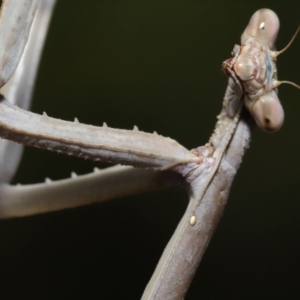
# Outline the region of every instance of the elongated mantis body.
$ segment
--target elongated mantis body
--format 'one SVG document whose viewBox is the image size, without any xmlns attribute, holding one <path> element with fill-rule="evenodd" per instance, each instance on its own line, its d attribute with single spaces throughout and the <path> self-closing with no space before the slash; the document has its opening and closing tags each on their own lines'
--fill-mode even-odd
<svg viewBox="0 0 300 300">
<path fill-rule="evenodd" d="M 225 68 L 231 77 L 224 100 L 224 105 L 213 134 L 206 145 L 189 151 L 174 140 L 157 135 L 138 131 L 121 130 L 109 128 L 104 124 L 100 127 L 81 124 L 76 120 L 72 122 L 63 121 L 43 115 L 34 114 L 17 107 L 2 98 L 0 108 L 0 136 L 16 142 L 83 158 L 119 163 L 142 168 L 153 169 L 144 173 L 137 169 L 118 167 L 104 171 L 98 171 L 88 176 L 78 176 L 68 180 L 52 183 L 48 181 L 44 184 L 20 187 L 4 186 L 1 190 L 0 216 L 4 218 L 47 212 L 98 201 L 105 201 L 123 194 L 130 194 L 170 185 L 175 183 L 187 187 L 190 195 L 190 200 L 187 210 L 165 250 L 156 270 L 143 295 L 143 299 L 182 299 L 186 292 L 222 213 L 232 181 L 240 163 L 245 150 L 248 146 L 251 132 L 249 122 L 243 114 L 244 105 L 246 105 L 260 126 L 266 130 L 270 129 L 260 119 L 260 115 L 265 116 L 265 111 L 261 107 L 255 108 L 247 104 L 246 94 L 253 86 L 240 74 L 245 74 L 243 55 L 251 48 L 244 46 L 244 52 L 235 51 L 235 61 L 243 60 L 239 69 L 227 61 Z M 273 12 L 264 10 L 256 13 L 260 22 L 268 23 L 270 18 L 278 18 Z M 250 22 L 246 30 L 255 42 L 257 37 L 257 22 Z M 274 45 L 278 27 L 265 43 L 266 50 Z M 273 85 L 269 91 L 271 97 L 269 105 L 278 105 Z M 279 117 L 279 122 L 271 123 L 271 130 L 282 124 L 280 115 L 272 112 L 272 116 Z M 139 187 L 122 183 L 130 175 L 130 182 L 139 181 Z M 272 70 L 264 79 L 275 79 L 273 62 L 271 62 Z M 91 190 L 100 192 L 101 197 L 97 198 L 91 196 Z M 117 185 L 119 189 L 112 189 L 110 185 Z M 8 79 L 7 75 L 1 80 L 5 83 Z M 84 188 L 91 183 L 89 192 Z M 39 200 L 43 192 L 43 204 Z M 66 201 L 58 196 L 65 195 Z M 13 3 L 7 0 L 4 5 Z M 247 44 L 247 38 L 241 42 Z M 261 63 L 267 62 L 266 58 Z"/>
</svg>

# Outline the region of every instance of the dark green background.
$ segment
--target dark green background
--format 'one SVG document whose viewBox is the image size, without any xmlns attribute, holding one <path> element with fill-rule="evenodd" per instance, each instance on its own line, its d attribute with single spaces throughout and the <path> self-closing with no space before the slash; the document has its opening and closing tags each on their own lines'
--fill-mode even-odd
<svg viewBox="0 0 300 300">
<path fill-rule="evenodd" d="M 204 145 L 212 132 L 227 83 L 226 77 L 221 71 L 221 62 L 228 58 L 253 12 L 262 7 L 269 7 L 279 14 L 282 26 L 277 43 L 279 49 L 285 46 L 299 25 L 299 1 L 197 1 L 193 0 L 177 1 L 98 1 L 60 0 L 57 5 L 41 64 L 32 110 L 69 121 L 76 117 L 83 123 L 99 125 L 104 121 L 111 127 L 131 129 L 136 124 L 142 131 L 157 132 L 175 139 L 188 148 Z M 68 298 L 93 299 L 139 299 L 165 246 L 181 217 L 187 204 L 187 195 L 180 189 L 171 189 L 115 200 L 103 204 L 39 216 L 1 221 L 0 272 L 0 299 L 62 299 Z M 282 86 L 279 90 L 287 121 L 277 134 L 267 134 L 256 130 L 249 150 L 234 183 L 223 218 L 193 282 L 186 299 L 267 299 L 277 297 L 293 299 L 299 296 L 300 250 L 300 199 L 299 195 L 300 143 L 300 92 L 289 86 Z M 47 177 L 58 179 L 69 177 L 72 170 L 82 175 L 91 171 L 95 163 L 44 151 L 26 148 L 22 162 L 13 182 L 32 183 L 41 182 Z M 279 78 L 300 83 L 300 36 L 288 51 L 280 57 L 278 62 Z"/>
</svg>

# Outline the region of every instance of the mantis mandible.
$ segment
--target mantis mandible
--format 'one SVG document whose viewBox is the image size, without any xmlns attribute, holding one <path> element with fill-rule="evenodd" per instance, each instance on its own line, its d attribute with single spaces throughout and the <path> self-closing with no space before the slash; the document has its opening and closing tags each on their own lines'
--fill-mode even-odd
<svg viewBox="0 0 300 300">
<path fill-rule="evenodd" d="M 133 131 L 108 128 L 106 124 L 101 127 L 86 125 L 77 121 L 69 122 L 49 117 L 45 114 L 41 116 L 24 110 L 13 105 L 3 98 L 0 105 L 0 136 L 20 143 L 70 155 L 152 169 L 144 171 L 127 167 L 116 167 L 84 176 L 75 176 L 71 179 L 34 185 L 27 187 L 1 186 L 1 194 L 0 217 L 6 218 L 52 211 L 99 201 L 109 200 L 120 195 L 140 192 L 177 183 L 186 188 L 190 195 L 190 201 L 187 209 L 168 245 L 143 295 L 143 299 L 182 299 L 186 292 L 213 233 L 222 214 L 232 181 L 250 140 L 252 122 L 245 117 L 243 110 L 245 105 L 260 128 L 267 131 L 277 130 L 283 124 L 283 111 L 276 93 L 276 88 L 279 83 L 276 78 L 276 73 L 274 45 L 279 25 L 278 18 L 274 12 L 264 9 L 255 13 L 242 36 L 241 45 L 234 48 L 234 57 L 223 64 L 223 68 L 230 77 L 221 113 L 214 132 L 207 144 L 190 151 L 175 141 L 155 134 L 141 132 L 135 127 Z M 13 17 L 2 23 L 0 32 L 3 26 L 14 37 L 16 50 L 11 53 L 12 57 L 4 58 L 10 63 L 8 68 L 6 63 L 0 71 L 0 82 L 4 85 L 16 70 L 27 39 L 38 1 L 23 1 L 24 6 L 19 6 L 20 1 L 3 1 L 1 20 L 6 20 L 7 14 L 13 7 L 18 7 L 20 15 L 25 16 L 16 28 Z M 9 43 L 0 43 L 4 46 L 2 57 L 6 56 Z M 96 198 L 91 197 L 96 190 L 102 195 Z M 138 188 L 130 182 L 138 182 L 142 188 Z M 7 35 L 0 35 L 0 38 L 7 42 Z M 8 89 L 4 94 L 10 100 Z M 109 181 L 114 176 L 113 187 Z M 42 194 L 43 202 L 39 201 Z"/>
</svg>

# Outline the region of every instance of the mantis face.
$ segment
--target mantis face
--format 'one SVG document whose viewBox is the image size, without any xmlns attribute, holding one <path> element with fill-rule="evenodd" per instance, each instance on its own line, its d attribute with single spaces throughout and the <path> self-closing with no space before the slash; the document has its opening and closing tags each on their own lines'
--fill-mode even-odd
<svg viewBox="0 0 300 300">
<path fill-rule="evenodd" d="M 223 64 L 223 70 L 239 84 L 242 91 L 245 105 L 260 128 L 267 132 L 274 132 L 280 129 L 284 120 L 284 112 L 277 95 L 277 87 L 283 83 L 288 83 L 298 87 L 297 85 L 287 81 L 277 81 L 276 59 L 278 55 L 286 50 L 290 45 L 299 31 L 299 28 L 287 46 L 282 51 L 275 51 L 275 42 L 279 28 L 279 20 L 276 14 L 270 9 L 259 9 L 251 18 L 241 38 L 241 46 L 235 45 L 233 52 L 233 58 L 226 60 Z"/>
</svg>

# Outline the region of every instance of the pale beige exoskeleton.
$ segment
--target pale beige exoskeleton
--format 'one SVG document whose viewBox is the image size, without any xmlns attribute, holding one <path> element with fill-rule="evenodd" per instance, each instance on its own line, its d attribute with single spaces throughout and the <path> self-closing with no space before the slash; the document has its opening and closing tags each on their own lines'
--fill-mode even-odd
<svg viewBox="0 0 300 300">
<path fill-rule="evenodd" d="M 37 1 L 23 1 L 24 6 L 17 6 L 22 0 L 5 0 L 3 4 L 3 14 L 14 7 L 18 7 L 19 13 L 25 16 L 17 27 L 14 18 L 1 24 L 0 31 L 4 29 L 14 37 L 17 53 L 22 52 L 26 43 L 26 31 L 31 33 L 23 58 L 23 64 L 18 66 L 18 55 L 9 58 L 11 68 L 0 70 L 0 83 L 5 84 L 15 69 L 14 75 L 2 91 L 10 103 L 1 95 L 0 102 L 0 137 L 16 142 L 45 149 L 95 160 L 100 160 L 148 169 L 144 170 L 128 167 L 117 166 L 82 176 L 72 175 L 72 178 L 52 182 L 47 179 L 45 183 L 23 186 L 13 186 L 6 184 L 0 185 L 0 218 L 10 218 L 48 212 L 96 202 L 100 202 L 121 196 L 150 190 L 175 184 L 179 184 L 188 190 L 190 197 L 189 205 L 176 230 L 168 244 L 144 293 L 143 299 L 183 299 L 220 218 L 234 177 L 250 140 L 252 122 L 241 114 L 246 91 L 232 69 L 228 67 L 228 71 L 232 72 L 224 99 L 224 105 L 218 119 L 215 130 L 207 144 L 190 151 L 172 139 L 155 134 L 141 132 L 135 127 L 133 131 L 108 128 L 106 124 L 101 127 L 82 124 L 77 121 L 69 122 L 42 115 L 35 114 L 22 109 L 23 104 L 17 100 L 22 98 L 20 92 L 22 85 L 27 90 L 31 90 L 33 84 L 24 82 L 27 76 L 18 76 L 25 72 L 34 78 L 37 66 L 30 63 L 33 58 L 40 56 L 41 47 L 33 47 L 41 41 L 38 37 L 44 37 L 53 6 L 54 0 L 41 0 L 36 17 L 36 22 L 30 32 L 30 24 L 32 22 Z M 0 148 L 3 154 L 3 168 L 0 172 L 1 183 L 8 183 L 11 175 L 15 171 L 17 163 L 11 166 L 9 157 L 13 151 L 4 151 L 15 144 L 4 145 L 0 144 Z M 0 47 L 7 44 L 8 36 L 0 33 Z M 6 55 L 6 48 L 0 52 Z M 242 75 L 246 71 L 239 69 Z M 17 102 L 20 107 L 11 104 Z M 8 170 L 9 176 L 2 170 Z"/>
<path fill-rule="evenodd" d="M 272 10 L 266 9 L 260 9 L 252 17 L 241 38 L 241 46 L 235 45 L 233 52 L 233 58 L 226 60 L 223 64 L 223 69 L 228 75 L 234 79 L 234 83 L 243 95 L 246 108 L 248 109 L 259 127 L 265 131 L 272 132 L 279 130 L 283 123 L 284 119 L 284 112 L 277 95 L 277 87 L 284 82 L 299 87 L 290 82 L 277 80 L 276 57 L 288 48 L 298 33 L 299 28 L 290 42 L 282 51 L 275 51 L 275 42 L 279 28 L 279 20 L 276 14 Z M 232 115 L 236 113 L 235 108 L 236 104 L 233 100 L 228 107 L 228 113 Z"/>
</svg>

